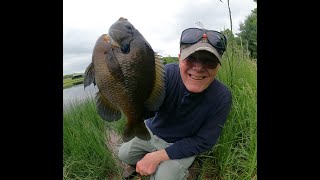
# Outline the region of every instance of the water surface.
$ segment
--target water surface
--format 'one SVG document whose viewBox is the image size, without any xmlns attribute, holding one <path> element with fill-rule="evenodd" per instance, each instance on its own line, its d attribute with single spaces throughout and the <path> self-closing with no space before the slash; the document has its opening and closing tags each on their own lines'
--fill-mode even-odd
<svg viewBox="0 0 320 180">
<path fill-rule="evenodd" d="M 95 94 L 98 90 L 98 88 L 92 84 L 84 89 L 84 88 L 83 84 L 79 84 L 81 85 L 76 85 L 72 87 L 63 89 L 63 106 L 65 107 L 69 105 L 72 101 L 81 101 L 85 99 L 90 97 L 94 98 L 95 96 Z"/>
</svg>

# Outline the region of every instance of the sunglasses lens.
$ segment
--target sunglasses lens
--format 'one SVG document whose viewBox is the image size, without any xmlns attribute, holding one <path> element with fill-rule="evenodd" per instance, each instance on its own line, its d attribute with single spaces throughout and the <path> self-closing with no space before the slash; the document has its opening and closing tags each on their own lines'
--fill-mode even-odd
<svg viewBox="0 0 320 180">
<path fill-rule="evenodd" d="M 188 29 L 184 31 L 181 36 L 181 43 L 190 44 L 192 44 L 198 42 L 202 36 L 202 30 L 200 29 Z"/>
<path fill-rule="evenodd" d="M 217 32 L 212 31 L 208 31 L 207 34 L 208 39 L 210 43 L 211 44 L 215 47 L 220 49 L 225 50 L 225 40 L 223 35 Z"/>
</svg>

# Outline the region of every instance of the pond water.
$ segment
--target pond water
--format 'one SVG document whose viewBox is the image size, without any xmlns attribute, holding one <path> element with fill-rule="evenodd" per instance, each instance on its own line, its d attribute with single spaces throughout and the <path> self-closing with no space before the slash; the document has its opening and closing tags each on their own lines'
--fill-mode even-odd
<svg viewBox="0 0 320 180">
<path fill-rule="evenodd" d="M 80 100 L 80 101 L 90 97 L 94 98 L 95 96 L 95 94 L 98 90 L 98 88 L 92 84 L 84 89 L 84 88 L 83 84 L 79 84 L 81 85 L 76 85 L 72 87 L 63 89 L 63 107 L 64 107 L 68 106 L 71 102 L 77 100 L 77 101 Z"/>
</svg>

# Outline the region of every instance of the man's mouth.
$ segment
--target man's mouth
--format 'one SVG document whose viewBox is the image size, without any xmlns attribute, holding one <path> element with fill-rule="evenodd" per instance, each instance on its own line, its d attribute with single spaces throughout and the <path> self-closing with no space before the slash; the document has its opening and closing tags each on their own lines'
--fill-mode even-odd
<svg viewBox="0 0 320 180">
<path fill-rule="evenodd" d="M 201 80 L 205 78 L 205 76 L 197 76 L 189 74 L 189 78 L 190 77 L 195 80 Z"/>
</svg>

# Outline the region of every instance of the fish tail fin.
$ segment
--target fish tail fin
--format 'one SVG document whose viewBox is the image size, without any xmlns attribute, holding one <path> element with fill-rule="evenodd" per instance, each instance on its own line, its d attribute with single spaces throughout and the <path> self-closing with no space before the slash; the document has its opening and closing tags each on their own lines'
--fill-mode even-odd
<svg viewBox="0 0 320 180">
<path fill-rule="evenodd" d="M 123 141 L 126 142 L 127 142 L 134 138 L 135 136 L 139 138 L 140 139 L 145 140 L 147 141 L 151 139 L 150 134 L 146 127 L 144 123 L 143 122 L 141 123 L 135 124 L 131 126 L 125 126 L 125 127 L 123 135 Z"/>
</svg>

